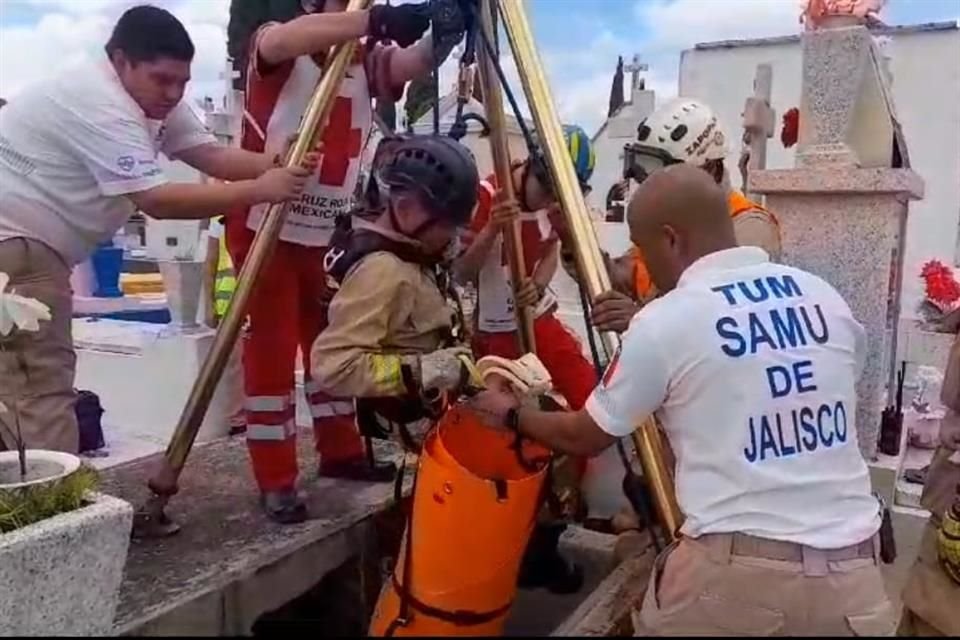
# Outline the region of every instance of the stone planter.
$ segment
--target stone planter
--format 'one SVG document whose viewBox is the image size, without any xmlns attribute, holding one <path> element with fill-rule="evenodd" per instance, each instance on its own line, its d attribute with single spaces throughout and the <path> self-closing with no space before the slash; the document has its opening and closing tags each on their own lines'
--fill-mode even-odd
<svg viewBox="0 0 960 640">
<path fill-rule="evenodd" d="M 0 629 L 0 636 L 101 636 L 111 633 L 128 548 L 133 511 L 127 502 L 102 494 L 94 494 L 89 505 L 42 521 L 0 536 Z"/>
<path fill-rule="evenodd" d="M 188 329 L 196 329 L 200 326 L 197 320 L 201 294 L 204 268 L 204 263 L 200 261 L 175 260 L 171 261 L 158 261 L 160 272 L 163 278 L 167 301 L 171 316 L 171 325 L 181 330 Z"/>
<path fill-rule="evenodd" d="M 77 471 L 80 466 L 80 459 L 74 455 L 53 451 L 27 449 L 26 455 L 27 476 L 21 480 L 18 452 L 14 451 L 8 451 L 0 452 L 0 492 L 19 490 L 34 486 L 55 482 Z"/>
</svg>

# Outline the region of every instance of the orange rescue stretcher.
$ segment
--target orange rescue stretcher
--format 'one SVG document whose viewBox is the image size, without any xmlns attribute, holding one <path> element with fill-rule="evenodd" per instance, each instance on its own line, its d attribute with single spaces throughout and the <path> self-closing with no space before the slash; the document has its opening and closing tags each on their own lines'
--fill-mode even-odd
<svg viewBox="0 0 960 640">
<path fill-rule="evenodd" d="M 551 455 L 539 445 L 527 441 L 517 444 L 515 435 L 485 426 L 475 413 L 463 405 L 453 405 L 425 439 L 414 484 L 410 516 L 393 575 L 384 586 L 370 624 L 369 635 L 375 637 L 406 636 L 499 636 L 515 596 L 520 565 L 537 517 Z"/>
</svg>

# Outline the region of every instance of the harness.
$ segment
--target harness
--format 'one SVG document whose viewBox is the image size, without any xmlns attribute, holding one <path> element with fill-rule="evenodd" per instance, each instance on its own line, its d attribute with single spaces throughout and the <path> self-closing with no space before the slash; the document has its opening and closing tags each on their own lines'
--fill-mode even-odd
<svg viewBox="0 0 960 640">
<path fill-rule="evenodd" d="M 336 227 L 324 260 L 326 279 L 323 302 L 327 309 L 346 277 L 356 265 L 369 255 L 380 252 L 387 252 L 408 263 L 414 264 L 429 272 L 443 299 L 451 308 L 451 328 L 442 339 L 441 347 L 451 347 L 462 341 L 464 322 L 462 308 L 446 267 L 434 258 L 426 256 L 415 246 L 391 239 L 372 230 L 353 228 L 352 217 L 344 215 L 336 218 Z M 400 369 L 407 393 L 401 397 L 356 398 L 356 418 L 359 430 L 367 440 L 368 455 L 372 455 L 371 439 L 388 440 L 396 429 L 405 449 L 417 452 L 419 448 L 406 425 L 425 419 L 438 419 L 449 404 L 445 394 L 426 394 L 420 390 L 409 367 L 404 366 Z M 387 421 L 385 426 L 377 417 Z"/>
</svg>

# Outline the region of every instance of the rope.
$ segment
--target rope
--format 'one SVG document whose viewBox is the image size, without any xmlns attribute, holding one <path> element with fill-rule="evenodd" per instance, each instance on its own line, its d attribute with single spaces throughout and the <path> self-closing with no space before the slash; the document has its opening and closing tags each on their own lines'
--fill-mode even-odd
<svg viewBox="0 0 960 640">
<path fill-rule="evenodd" d="M 477 29 L 487 54 L 491 59 L 499 80 L 519 126 L 524 137 L 525 142 L 531 155 L 539 155 L 539 149 L 517 103 L 516 98 L 511 89 L 499 60 L 498 50 L 495 44 L 488 37 L 483 29 Z M 474 5 L 470 5 L 475 22 L 479 22 L 480 18 Z"/>
</svg>

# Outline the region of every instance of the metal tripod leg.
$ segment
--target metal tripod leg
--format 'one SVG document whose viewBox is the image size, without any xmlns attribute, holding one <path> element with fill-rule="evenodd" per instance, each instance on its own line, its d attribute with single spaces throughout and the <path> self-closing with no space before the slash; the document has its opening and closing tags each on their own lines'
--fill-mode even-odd
<svg viewBox="0 0 960 640">
<path fill-rule="evenodd" d="M 537 54 L 529 24 L 520 0 L 500 0 L 499 4 L 504 25 L 529 105 L 542 141 L 555 187 L 574 242 L 574 249 L 579 271 L 583 276 L 590 295 L 594 298 L 612 287 L 603 261 L 597 237 L 574 170 L 565 147 L 560 121 L 551 98 L 542 65 Z M 652 418 L 642 423 L 633 436 L 644 471 L 644 475 L 650 485 L 661 521 L 668 536 L 675 537 L 682 516 L 677 507 L 671 478 L 664 465 L 663 449 L 658 427 Z M 601 337 L 609 353 L 616 351 L 618 337 L 605 332 Z"/>
</svg>

